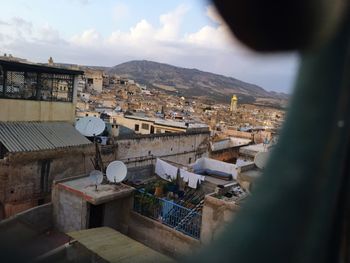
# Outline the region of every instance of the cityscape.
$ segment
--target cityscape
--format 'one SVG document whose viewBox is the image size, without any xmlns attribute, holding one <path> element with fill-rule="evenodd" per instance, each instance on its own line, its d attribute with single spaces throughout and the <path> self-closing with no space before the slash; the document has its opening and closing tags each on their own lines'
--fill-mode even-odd
<svg viewBox="0 0 350 263">
<path fill-rule="evenodd" d="M 278 141 L 279 133 L 285 117 L 287 99 L 268 95 L 246 103 L 249 91 L 237 86 L 235 93 L 229 91 L 226 100 L 217 100 L 204 96 L 189 95 L 168 85 L 149 81 L 141 83 L 123 74 L 116 74 L 109 68 L 56 63 L 51 56 L 46 63 L 34 63 L 22 58 L 4 54 L 0 59 L 1 72 L 0 79 L 1 106 L 0 121 L 0 167 L 1 187 L 0 212 L 1 218 L 0 227 L 8 236 L 20 230 L 24 233 L 17 242 L 24 242 L 28 249 L 28 256 L 44 262 L 58 259 L 67 262 L 78 260 L 88 260 L 94 255 L 111 263 L 120 256 L 120 251 L 113 249 L 113 244 L 120 242 L 128 243 L 127 257 L 135 258 L 132 247 L 136 246 L 140 251 L 137 257 L 148 254 L 150 263 L 156 258 L 171 261 L 214 241 L 239 210 L 254 187 L 254 181 L 261 176 L 270 152 Z M 99 242 L 110 247 L 112 251 L 100 249 Z M 89 242 L 92 238 L 100 241 Z"/>
<path fill-rule="evenodd" d="M 29 1 L 3 1 L 0 22 L 0 242 L 1 262 L 71 263 L 86 262 L 96 263 L 171 262 L 237 262 L 241 263 L 268 262 L 349 262 L 349 164 L 350 104 L 349 95 L 350 5 L 344 1 L 324 0 L 320 6 L 310 1 L 269 1 L 127 0 L 93 0 Z"/>
</svg>

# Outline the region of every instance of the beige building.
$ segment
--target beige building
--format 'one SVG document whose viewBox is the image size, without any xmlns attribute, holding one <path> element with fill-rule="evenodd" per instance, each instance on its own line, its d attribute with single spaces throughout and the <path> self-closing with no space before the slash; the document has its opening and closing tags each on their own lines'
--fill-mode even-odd
<svg viewBox="0 0 350 263">
<path fill-rule="evenodd" d="M 91 68 L 84 70 L 85 81 L 86 83 L 86 88 L 89 90 L 93 90 L 99 93 L 102 92 L 103 84 L 103 72 L 104 71 L 100 70 L 89 69 Z"/>
<path fill-rule="evenodd" d="M 0 60 L 0 220 L 32 207 L 48 202 L 50 198 L 51 184 L 54 179 L 82 173 L 87 165 L 89 165 L 89 158 L 86 165 L 82 158 L 88 154 L 91 142 L 77 132 L 72 124 L 75 120 L 76 90 L 76 77 L 83 72 L 12 61 Z"/>
<path fill-rule="evenodd" d="M 0 60 L 0 121 L 65 121 L 73 123 L 75 118 L 76 94 L 77 76 L 82 73 L 81 71 L 69 70 L 12 61 Z"/>
<path fill-rule="evenodd" d="M 209 127 L 204 124 L 193 124 L 182 122 L 178 122 L 170 120 L 158 119 L 144 117 L 140 117 L 131 115 L 119 116 L 113 117 L 118 125 L 122 125 L 128 128 L 134 130 L 138 134 L 154 134 L 165 133 L 184 132 L 198 130 L 203 130 L 208 131 Z"/>
</svg>

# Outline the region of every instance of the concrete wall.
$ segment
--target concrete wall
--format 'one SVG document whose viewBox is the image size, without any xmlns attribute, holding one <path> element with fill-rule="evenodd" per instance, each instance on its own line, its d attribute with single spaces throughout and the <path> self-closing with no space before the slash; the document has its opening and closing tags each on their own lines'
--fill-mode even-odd
<svg viewBox="0 0 350 263">
<path fill-rule="evenodd" d="M 239 209 L 239 207 L 233 202 L 227 202 L 223 200 L 218 199 L 208 195 L 205 198 L 202 213 L 201 239 L 202 244 L 209 244 L 213 241 L 223 232 L 225 227 L 230 223 Z"/>
<path fill-rule="evenodd" d="M 192 253 L 200 247 L 200 243 L 199 240 L 194 239 L 173 229 L 168 227 L 161 223 L 143 216 L 137 213 L 132 211 L 130 214 L 129 229 L 128 235 L 132 238 L 146 245 L 147 246 L 172 257 L 179 257 L 188 254 Z"/>
<path fill-rule="evenodd" d="M 74 194 L 58 187 L 54 187 L 52 195 L 53 211 L 53 221 L 54 225 L 59 231 L 66 232 L 77 231 L 82 229 L 86 229 L 87 225 L 87 204 L 85 200 L 80 196 Z"/>
<path fill-rule="evenodd" d="M 147 165 L 154 164 L 156 158 L 161 158 L 173 162 L 187 164 L 191 162 L 195 162 L 195 160 L 204 156 L 208 156 L 208 152 L 209 132 L 198 133 L 183 133 L 157 134 L 145 136 L 125 138 L 126 139 L 121 138 L 116 141 L 115 149 L 110 149 L 111 154 L 104 154 L 104 161 L 109 161 L 115 158 L 124 161 L 129 168 L 134 167 L 139 167 Z"/>
<path fill-rule="evenodd" d="M 52 195 L 53 211 L 53 219 L 54 225 L 59 231 L 66 232 L 75 231 L 89 228 L 90 214 L 90 204 L 85 200 L 83 192 L 74 192 L 68 191 L 58 183 L 54 186 Z M 107 226 L 127 235 L 129 222 L 129 213 L 132 209 L 133 205 L 133 195 L 132 195 L 114 200 L 106 201 L 104 204 L 104 210 L 102 226 Z"/>
<path fill-rule="evenodd" d="M 117 123 L 117 124 L 122 125 L 130 129 L 135 130 L 135 124 L 139 125 L 139 131 L 135 131 L 136 133 L 143 134 L 150 134 L 151 125 L 152 126 L 154 126 L 154 133 L 158 133 L 173 132 L 184 132 L 187 130 L 184 128 L 180 128 L 168 126 L 158 125 L 153 122 L 154 121 L 148 120 L 150 121 L 144 120 L 139 120 L 130 118 L 126 118 L 123 116 L 116 116 L 112 118 L 115 119 Z M 144 129 L 142 128 L 142 124 L 148 124 L 148 129 Z M 159 132 L 156 131 L 158 130 Z"/>
<path fill-rule="evenodd" d="M 148 165 L 141 167 L 130 167 L 127 172 L 127 175 L 126 179 L 132 181 L 141 180 L 146 178 L 150 178 L 154 176 L 154 169 L 155 171 L 154 165 L 150 164 L 152 165 Z"/>
<path fill-rule="evenodd" d="M 103 226 L 107 226 L 112 228 L 124 234 L 128 234 L 130 215 L 130 211 L 132 210 L 133 202 L 133 196 L 129 196 L 124 198 L 112 201 L 105 204 L 104 219 Z"/>
<path fill-rule="evenodd" d="M 225 162 L 231 162 L 237 159 L 239 155 L 239 147 L 234 147 L 236 148 L 230 148 L 222 150 L 215 151 L 211 151 L 210 154 L 210 158 L 218 160 Z"/>
<path fill-rule="evenodd" d="M 34 101 L 30 100 L 1 99 L 0 100 L 0 121 L 64 121 L 72 123 L 75 121 L 75 103 L 63 102 Z"/>
</svg>

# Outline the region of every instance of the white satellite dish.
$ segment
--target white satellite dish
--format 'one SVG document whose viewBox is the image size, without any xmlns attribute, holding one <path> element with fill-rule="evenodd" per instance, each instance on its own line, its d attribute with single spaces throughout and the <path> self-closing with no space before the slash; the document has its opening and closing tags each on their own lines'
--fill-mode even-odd
<svg viewBox="0 0 350 263">
<path fill-rule="evenodd" d="M 254 162 L 255 164 L 258 168 L 263 169 L 265 168 L 269 155 L 269 152 L 259 152 L 255 155 Z"/>
<path fill-rule="evenodd" d="M 103 174 L 102 172 L 97 170 L 94 170 L 90 172 L 89 176 L 89 180 L 90 180 L 92 184 L 96 185 L 96 186 L 101 184 L 103 180 Z"/>
<path fill-rule="evenodd" d="M 108 166 L 106 170 L 106 173 L 108 181 L 114 183 L 119 183 L 123 181 L 126 177 L 127 173 L 127 168 L 125 164 L 123 162 L 119 161 L 112 161 Z"/>
<path fill-rule="evenodd" d="M 75 128 L 83 135 L 89 137 L 96 136 L 102 133 L 105 129 L 105 124 L 103 120 L 99 118 L 95 117 L 84 117 L 76 122 Z"/>
</svg>

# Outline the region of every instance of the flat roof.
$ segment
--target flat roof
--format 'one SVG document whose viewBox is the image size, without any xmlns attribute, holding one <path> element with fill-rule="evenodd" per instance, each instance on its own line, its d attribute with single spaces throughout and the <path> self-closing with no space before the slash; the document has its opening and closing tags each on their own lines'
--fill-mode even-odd
<svg viewBox="0 0 350 263">
<path fill-rule="evenodd" d="M 184 129 L 199 128 L 209 128 L 209 126 L 205 124 L 199 123 L 192 123 L 188 122 L 188 126 L 186 126 L 186 122 L 181 122 L 165 119 L 152 118 L 146 117 L 142 117 L 131 115 L 125 115 L 124 118 L 139 120 L 148 122 L 152 122 L 157 125 L 169 127 Z"/>
<path fill-rule="evenodd" d="M 247 146 L 241 147 L 239 151 L 240 155 L 241 154 L 247 155 L 253 157 L 259 152 L 265 152 L 266 150 L 263 143 L 259 144 L 255 144 Z"/>
<path fill-rule="evenodd" d="M 246 139 L 234 137 L 230 137 L 219 141 L 213 142 L 211 144 L 211 150 L 214 151 L 224 150 L 225 149 L 237 147 L 241 147 L 249 144 L 251 141 L 250 139 Z"/>
<path fill-rule="evenodd" d="M 1 66 L 5 69 L 11 71 L 15 71 L 36 72 L 45 73 L 60 74 L 81 75 L 85 74 L 84 73 L 83 71 L 67 69 L 55 67 L 39 65 L 40 64 L 29 63 L 17 62 L 19 61 L 4 60 L 0 59 L 0 66 Z"/>
<path fill-rule="evenodd" d="M 88 202 L 95 205 L 101 204 L 107 202 L 128 196 L 129 196 L 133 193 L 134 189 L 133 187 L 121 183 L 119 184 L 110 184 L 108 183 L 99 185 L 96 192 L 95 186 L 91 182 L 88 176 L 80 178 L 57 183 L 57 186 L 61 189 L 63 189 L 81 197 Z"/>
<path fill-rule="evenodd" d="M 115 230 L 108 227 L 99 227 L 101 228 L 96 228 L 72 232 L 68 233 L 69 236 L 76 240 L 91 252 L 97 255 L 106 261 L 111 263 L 116 262 L 120 263 L 147 262 L 174 262 L 176 261 L 146 246 L 141 243 L 126 236 Z"/>
</svg>

